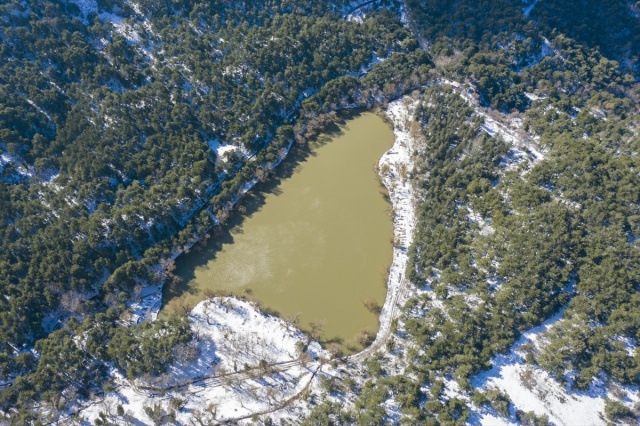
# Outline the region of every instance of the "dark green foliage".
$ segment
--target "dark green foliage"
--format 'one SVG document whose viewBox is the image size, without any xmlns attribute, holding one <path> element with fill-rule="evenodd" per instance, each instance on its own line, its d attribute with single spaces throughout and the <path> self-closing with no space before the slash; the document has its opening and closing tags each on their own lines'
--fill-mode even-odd
<svg viewBox="0 0 640 426">
<path fill-rule="evenodd" d="M 386 416 L 386 412 L 381 404 L 385 401 L 388 396 L 388 390 L 384 383 L 375 383 L 372 381 L 367 381 L 359 395 L 359 398 L 356 400 L 355 407 L 357 415 L 357 424 L 363 426 L 382 424 Z"/>
<path fill-rule="evenodd" d="M 494 35 L 500 33 L 511 34 L 527 21 L 521 13 L 522 4 L 521 0 L 482 0 L 478 1 L 466 0 L 429 0 L 425 1 L 409 0 L 407 2 L 412 18 L 412 22 L 424 38 L 432 42 L 443 38 L 457 45 L 470 41 L 489 39 Z"/>
<path fill-rule="evenodd" d="M 489 389 L 484 395 L 487 401 L 495 411 L 503 416 L 508 417 L 509 415 L 509 406 L 512 404 L 508 396 L 495 389 Z"/>
<path fill-rule="evenodd" d="M 145 374 L 156 376 L 164 372 L 166 366 L 174 360 L 173 348 L 179 344 L 188 342 L 192 339 L 192 335 L 189 323 L 186 318 L 174 317 L 167 321 L 146 322 L 139 325 L 128 327 L 118 327 L 107 347 L 107 356 L 114 361 L 119 368 L 126 372 L 128 377 L 132 379 Z"/>
<path fill-rule="evenodd" d="M 622 341 L 638 341 L 633 313 L 640 288 L 637 244 L 632 243 L 638 232 L 637 213 L 640 202 L 637 157 L 638 137 L 631 131 L 637 124 L 637 87 L 612 58 L 618 58 L 608 48 L 590 49 L 598 43 L 580 38 L 583 45 L 557 32 L 546 48 L 548 57 L 541 57 L 544 42 L 538 29 L 519 15 L 520 2 L 431 2 L 410 8 L 414 24 L 440 57 L 441 71 L 457 80 L 469 81 L 478 89 L 481 104 L 508 112 L 516 110 L 525 112 L 524 128 L 540 136 L 540 144 L 549 150 L 547 157 L 523 177 L 520 170 L 496 176 L 499 157 L 504 154 L 498 142 L 479 135 L 467 104 L 437 87 L 426 93 L 427 106 L 417 112 L 427 144 L 417 177 L 427 174 L 423 191 L 424 200 L 408 273 L 415 283 L 429 282 L 444 307 L 431 309 L 424 318 L 407 318 L 405 328 L 424 349 L 424 355 L 415 356 L 414 369 L 455 375 L 461 385 L 467 386 L 466 378 L 487 367 L 491 355 L 507 350 L 521 332 L 542 322 L 569 301 L 564 322 L 550 334 L 551 343 L 539 354 L 538 362 L 562 379 L 571 370 L 578 371 L 573 384 L 584 389 L 601 371 L 619 382 L 637 384 L 640 377 L 637 357 L 629 355 Z M 471 212 L 489 220 L 494 231 L 482 235 L 468 219 Z M 586 4 L 576 19 L 592 20 L 605 14 Z M 557 2 L 541 1 L 533 11 L 537 23 L 548 19 L 534 10 L 551 7 L 566 8 Z M 543 94 L 546 99 L 530 102 L 524 92 Z M 456 18 L 446 21 L 437 17 L 449 11 Z M 619 4 L 617 14 L 627 6 Z M 471 295 L 477 302 L 467 303 Z"/>
<path fill-rule="evenodd" d="M 631 410 L 626 406 L 620 402 L 616 400 L 608 399 L 608 397 L 605 401 L 605 413 L 608 418 L 613 421 L 619 420 L 626 417 L 631 417 L 633 414 Z"/>
<path fill-rule="evenodd" d="M 104 313 L 86 317 L 81 325 L 76 319 L 69 322 L 69 327 L 53 332 L 46 338 L 38 341 L 35 348 L 41 356 L 35 364 L 33 372 L 19 376 L 13 385 L 0 392 L 0 403 L 2 407 L 15 406 L 29 408 L 39 400 L 44 400 L 60 409 L 79 396 L 84 398 L 91 392 L 109 388 L 111 384 L 103 382 L 108 368 L 104 361 L 112 361 L 132 379 L 144 375 L 157 375 L 163 373 L 167 365 L 174 360 L 173 348 L 179 344 L 189 342 L 193 338 L 188 320 L 184 318 L 173 317 L 165 321 L 159 321 L 126 327 L 118 326 L 118 319 L 122 308 L 108 310 Z"/>
<path fill-rule="evenodd" d="M 471 84 L 482 106 L 524 119 L 523 129 L 539 137 L 538 148 L 548 151 L 545 159 L 530 167 L 504 171 L 502 163 L 509 146 L 479 130 L 482 120 L 456 92 L 441 85 L 427 90 L 416 115 L 426 142 L 416 156 L 417 167 L 413 174 L 422 202 L 407 275 L 417 286 L 430 285 L 439 301 L 435 307 L 427 297 L 416 297 L 406 306 L 402 327 L 420 350 L 407 350 L 408 371 L 420 376 L 419 384 L 431 386 L 427 397 L 396 377 L 384 377 L 366 385 L 356 404 L 365 424 L 373 424 L 383 416 L 375 404 L 388 391 L 403 408 L 406 424 L 464 424 L 470 414 L 464 402 L 444 395 L 444 379 L 456 379 L 464 393 L 471 389 L 470 377 L 490 366 L 490 358 L 509 349 L 522 332 L 542 323 L 565 305 L 564 318 L 546 337 L 549 342 L 542 350 L 526 357 L 562 380 L 571 379 L 572 385 L 586 389 L 596 376 L 637 385 L 640 379 L 639 357 L 630 354 L 626 343 L 636 344 L 640 338 L 637 316 L 640 290 L 637 236 L 640 231 L 639 206 L 637 115 L 638 86 L 634 84 L 636 36 L 627 36 L 628 45 L 615 41 L 635 27 L 627 14 L 612 25 L 613 35 L 602 29 L 606 22 L 631 10 L 627 1 L 604 6 L 585 0 L 582 10 L 570 17 L 575 5 L 543 0 L 536 6 L 530 20 L 522 15 L 523 2 L 514 0 L 491 1 L 441 1 L 407 2 L 412 27 L 420 33 L 422 45 L 428 45 L 439 67 L 428 74 Z M 361 87 L 355 79 L 346 79 L 314 106 L 318 109 L 343 104 Z M 475 405 L 489 404 L 499 415 L 510 417 L 510 398 L 496 390 L 474 393 Z M 548 425 L 548 417 L 516 411 L 518 422 L 529 425 Z M 608 401 L 607 412 L 612 419 L 629 415 L 625 407 Z M 490 231 L 480 229 L 469 217 L 478 216 L 490 223 Z M 369 371 L 379 372 L 375 360 L 369 362 Z M 339 96 L 338 86 L 348 98 Z M 616 58 L 626 61 L 621 68 Z"/>
<path fill-rule="evenodd" d="M 637 2 L 626 0 L 615 0 L 604 2 L 593 0 L 583 0 L 571 3 L 546 0 L 541 0 L 532 11 L 531 18 L 535 21 L 540 23 L 549 31 L 554 30 L 571 37 L 583 44 L 597 48 L 609 58 L 620 61 L 623 66 L 635 71 L 639 71 L 640 47 L 640 21 L 632 15 L 639 12 Z"/>
<path fill-rule="evenodd" d="M 1 5 L 0 66 L 0 152 L 14 159 L 0 168 L 0 324 L 0 378 L 5 379 L 34 372 L 36 362 L 13 348 L 30 348 L 61 324 L 46 324 L 47 315 L 60 318 L 96 316 L 128 298 L 138 286 L 163 280 L 154 267 L 170 258 L 177 248 L 189 246 L 214 224 L 214 215 L 224 216 L 229 205 L 247 181 L 267 175 L 267 167 L 278 159 L 296 136 L 296 129 L 323 113 L 352 104 L 369 105 L 384 91 L 396 96 L 423 84 L 432 65 L 427 53 L 415 50 L 418 41 L 391 11 L 379 10 L 360 23 L 336 19 L 341 2 L 256 1 L 246 2 L 221 1 L 139 2 L 141 14 L 122 0 L 99 2 L 99 12 L 120 14 L 139 37 L 126 39 L 104 16 L 84 16 L 73 2 L 35 0 L 26 2 L 10 1 Z M 137 335 L 119 330 L 108 350 L 92 342 L 95 336 L 114 332 L 99 325 L 89 332 L 89 351 L 100 357 L 112 357 L 133 376 L 158 373 L 170 358 L 170 345 L 150 348 L 161 362 L 154 368 L 151 360 L 140 360 L 130 341 Z M 210 150 L 207 141 L 218 140 L 241 147 L 253 161 L 240 154 L 224 163 Z M 381 73 L 367 81 L 349 76 L 368 66 L 374 54 L 389 61 L 373 67 L 369 74 Z M 130 360 L 117 356 L 125 346 Z M 36 174 L 31 179 L 21 172 L 21 167 Z"/>
<path fill-rule="evenodd" d="M 471 117 L 471 111 L 460 97 L 440 88 L 428 90 L 425 100 L 430 106 L 419 109 L 418 118 L 423 125 L 426 142 L 424 170 L 429 172 L 416 242 L 412 250 L 413 267 L 409 272 L 414 283 L 429 279 L 436 293 L 442 298 L 447 311 L 446 317 L 439 309 L 432 309 L 424 320 L 408 320 L 405 328 L 424 348 L 424 355 L 419 356 L 414 366 L 430 371 L 436 369 L 452 373 L 459 378 L 468 378 L 486 366 L 493 353 L 506 350 L 518 333 L 537 324 L 550 315 L 566 300 L 561 291 L 572 271 L 565 260 L 571 256 L 570 231 L 571 218 L 567 208 L 553 203 L 543 203 L 523 221 L 522 215 L 511 215 L 502 194 L 504 182 L 494 188 L 489 182 L 497 180 L 494 169 L 506 149 L 502 142 L 478 134 L 478 122 Z M 495 233 L 480 237 L 477 229 L 467 220 L 470 206 L 491 216 Z M 478 308 L 472 309 L 461 296 L 448 297 L 449 292 L 454 290 L 476 295 L 480 300 Z M 486 283 L 487 279 L 496 279 L 504 282 L 499 290 L 491 290 Z M 512 196 L 513 209 L 528 211 L 527 207 L 516 204 L 518 197 Z"/>
<path fill-rule="evenodd" d="M 456 91 L 439 86 L 427 90 L 417 114 L 426 146 L 417 155 L 413 178 L 423 200 L 407 275 L 416 285 L 430 284 L 439 300 L 436 308 L 425 298 L 414 298 L 411 307 L 425 308 L 425 315 L 413 316 L 408 306 L 401 324 L 418 349 L 407 352 L 411 377 L 390 377 L 377 357 L 366 365 L 377 381 L 367 382 L 358 396 L 355 415 L 323 402 L 305 424 L 382 424 L 387 416 L 381 402 L 394 397 L 407 424 L 464 424 L 470 415 L 463 401 L 445 396 L 443 379 L 456 379 L 464 393 L 471 389 L 469 378 L 490 366 L 490 358 L 509 349 L 522 332 L 543 322 L 565 305 L 564 319 L 547 334 L 548 345 L 527 357 L 560 379 L 583 389 L 601 374 L 626 385 L 640 383 L 640 356 L 630 355 L 626 343 L 640 340 L 639 175 L 638 102 L 639 6 L 625 0 L 568 2 L 540 0 L 526 19 L 521 0 L 434 0 L 405 2 L 413 35 L 390 10 L 373 11 L 361 24 L 336 18 L 345 1 L 138 1 L 144 17 L 123 0 L 99 1 L 99 12 L 120 13 L 140 37 L 128 40 L 95 13 L 83 17 L 74 2 L 28 0 L 0 4 L 0 153 L 13 159 L 0 168 L 0 378 L 16 380 L 0 393 L 2 408 L 17 407 L 11 421 L 27 425 L 39 401 L 62 408 L 73 395 L 59 396 L 65 388 L 84 394 L 104 389 L 105 361 L 111 361 L 131 378 L 162 373 L 174 357 L 172 347 L 192 338 L 186 319 L 173 319 L 123 328 L 119 322 L 123 304 L 139 285 L 164 279 L 153 268 L 206 233 L 216 219 L 225 220 L 229 206 L 248 180 L 263 178 L 293 140 L 314 136 L 335 118 L 335 110 L 384 102 L 442 77 L 471 84 L 483 107 L 524 119 L 523 131 L 539 136 L 538 147 L 547 150 L 546 158 L 529 169 L 503 170 L 501 162 L 510 147 L 481 131 L 482 119 Z M 473 397 L 507 416 L 510 402 L 503 394 L 491 391 Z M 215 139 L 244 149 L 222 161 L 207 146 Z M 625 407 L 608 399 L 605 412 L 613 421 L 630 415 Z M 521 424 L 544 425 L 548 419 L 517 411 Z M 157 405 L 145 410 L 154 421 L 171 420 Z M 492 232 L 481 232 L 471 215 L 489 220 Z M 363 73 L 374 56 L 387 59 Z M 327 392 L 340 392 L 341 385 L 327 381 Z"/>
<path fill-rule="evenodd" d="M 302 425 L 305 426 L 337 426 L 343 424 L 346 419 L 345 414 L 341 410 L 339 404 L 335 404 L 328 402 L 324 402 L 315 408 L 307 418 L 303 420 Z"/>
<path fill-rule="evenodd" d="M 412 412 L 411 408 L 418 408 L 424 395 L 420 389 L 420 384 L 408 378 L 400 376 L 395 376 L 388 379 L 387 383 L 396 401 L 404 413 L 405 412 Z"/>
<path fill-rule="evenodd" d="M 549 426 L 549 420 L 547 415 L 538 416 L 532 411 L 526 413 L 522 411 L 518 410 L 516 413 L 516 417 L 519 422 L 524 426 Z"/>
</svg>

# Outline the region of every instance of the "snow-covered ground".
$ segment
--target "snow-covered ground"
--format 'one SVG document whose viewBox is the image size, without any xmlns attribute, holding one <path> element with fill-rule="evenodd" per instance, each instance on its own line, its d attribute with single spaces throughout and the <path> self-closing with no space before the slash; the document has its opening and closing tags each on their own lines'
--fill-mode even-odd
<svg viewBox="0 0 640 426">
<path fill-rule="evenodd" d="M 221 164 L 219 163 L 225 159 L 224 155 L 229 152 L 234 152 L 239 148 L 232 144 L 224 144 L 218 139 L 214 140 L 210 140 L 208 143 L 209 148 L 216 153 L 216 164 Z"/>
<path fill-rule="evenodd" d="M 98 4 L 96 0 L 71 0 L 69 1 L 77 5 L 83 18 L 86 20 L 87 16 L 92 13 L 97 13 L 98 9 Z"/>
<path fill-rule="evenodd" d="M 121 410 L 133 424 L 152 424 L 150 413 L 154 408 L 175 424 L 186 424 L 198 420 L 204 424 L 231 421 L 246 425 L 254 415 L 268 416 L 276 420 L 284 418 L 294 421 L 309 413 L 312 406 L 309 402 L 335 398 L 327 396 L 321 385 L 321 377 L 353 378 L 362 384 L 368 374 L 363 361 L 379 349 L 385 352 L 383 362 L 388 373 L 401 374 L 406 367 L 405 361 L 384 349 L 385 342 L 392 337 L 392 322 L 410 295 L 431 290 L 406 287 L 404 274 L 408 260 L 407 254 L 416 224 L 415 197 L 409 177 L 419 134 L 413 116 L 421 98 L 408 96 L 390 103 L 386 112 L 394 127 L 395 141 L 393 147 L 384 154 L 379 163 L 379 172 L 388 190 L 394 213 L 394 253 L 387 286 L 387 295 L 380 317 L 380 327 L 374 343 L 363 351 L 344 360 L 348 364 L 337 368 L 325 362 L 332 356 L 315 343 L 307 346 L 308 338 L 297 329 L 278 318 L 264 314 L 255 305 L 232 298 L 216 298 L 199 303 L 189 315 L 197 343 L 174 363 L 166 374 L 153 380 L 130 382 L 114 369 L 111 373 L 116 386 L 114 391 L 79 408 L 80 415 L 89 425 L 101 415 L 116 422 L 124 419 L 116 414 Z M 611 397 L 611 390 L 596 385 L 586 392 L 579 393 L 569 390 L 549 376 L 546 372 L 525 362 L 523 348 L 527 344 L 542 344 L 540 336 L 562 318 L 561 312 L 541 326 L 525 333 L 506 355 L 497 356 L 492 360 L 493 368 L 475 377 L 471 383 L 477 390 L 498 389 L 507 394 L 518 410 L 548 415 L 554 425 L 606 425 L 603 414 L 605 398 Z M 544 157 L 530 136 L 521 130 L 521 122 L 506 116 L 492 114 L 477 105 L 477 101 L 464 85 L 443 81 L 464 95 L 484 119 L 482 130 L 493 137 L 500 136 L 512 146 L 506 167 L 525 161 L 535 163 Z M 133 322 L 154 318 L 160 307 L 161 286 L 144 287 L 137 301 L 130 303 Z M 517 424 L 514 413 L 507 419 L 499 417 L 492 409 L 476 408 L 469 423 L 486 425 Z M 399 422 L 402 415 L 392 396 L 383 404 L 393 422 Z M 627 406 L 638 403 L 637 389 L 617 387 L 613 392 L 624 393 Z M 448 380 L 444 394 L 471 402 L 458 388 L 456 382 Z M 468 218 L 489 232 L 490 223 L 470 209 Z M 334 400 L 349 407 L 358 395 L 347 395 L 346 400 Z M 247 183 L 238 198 L 256 184 L 255 180 Z M 287 154 L 289 146 L 270 168 L 275 167 Z"/>
<path fill-rule="evenodd" d="M 552 424 L 561 425 L 598 425 L 607 423 L 604 416 L 605 398 L 619 399 L 630 408 L 636 405 L 639 399 L 637 388 L 615 385 L 607 389 L 602 383 L 595 383 L 587 392 L 577 392 L 561 384 L 542 369 L 526 363 L 524 348 L 528 345 L 541 346 L 545 344 L 544 333 L 555 324 L 562 319 L 562 311 L 540 326 L 526 332 L 513 346 L 507 354 L 497 356 L 492 360 L 493 368 L 476 376 L 472 381 L 473 387 L 480 390 L 499 389 L 509 397 L 516 409 L 525 412 L 531 411 L 540 416 L 547 415 Z M 545 153 L 538 148 L 535 137 L 522 130 L 521 120 L 481 108 L 472 92 L 465 85 L 445 80 L 441 80 L 432 85 L 446 84 L 461 94 L 484 120 L 481 130 L 493 137 L 501 136 L 511 147 L 501 166 L 509 169 L 526 162 L 528 165 L 523 172 L 544 159 Z M 501 418 L 492 408 L 474 408 L 469 423 L 486 425 L 518 424 L 514 410 L 509 418 Z M 396 124 L 396 143 L 403 138 L 402 132 L 398 132 L 398 117 L 409 117 L 406 111 L 399 111 L 400 102 L 390 104 L 389 115 Z M 403 363 L 386 353 L 383 361 L 385 369 L 395 374 L 403 372 Z M 461 393 L 455 381 L 446 381 L 445 395 L 465 400 L 474 407 L 467 395 Z M 491 232 L 490 222 L 469 210 L 469 221 L 477 222 L 482 231 Z M 391 420 L 398 420 L 399 416 L 390 399 L 384 403 Z M 401 346 L 405 343 L 398 339 L 397 343 Z"/>
<path fill-rule="evenodd" d="M 130 323 L 135 324 L 150 320 L 155 320 L 161 307 L 162 295 L 162 284 L 152 284 L 142 288 L 138 296 L 133 300 L 129 302 L 128 307 L 131 313 Z"/>
<path fill-rule="evenodd" d="M 526 5 L 523 9 L 523 14 L 528 18 L 533 10 L 537 4 L 539 0 L 523 0 Z"/>
<path fill-rule="evenodd" d="M 117 388 L 101 399 L 79 409 L 79 416 L 89 425 L 104 412 L 113 423 L 121 422 L 125 419 L 117 414 L 119 404 L 126 418 L 134 424 L 153 424 L 147 411 L 155 405 L 167 416 L 176 408 L 174 424 L 189 424 L 197 418 L 209 424 L 250 417 L 255 413 L 264 413 L 279 408 L 282 403 L 302 392 L 307 386 L 322 364 L 322 359 L 330 356 L 315 342 L 309 343 L 307 337 L 299 330 L 279 318 L 262 313 L 251 303 L 231 298 L 215 298 L 198 303 L 189 316 L 197 343 L 178 356 L 179 360 L 171 365 L 167 374 L 153 380 L 137 380 L 133 384 L 116 371 L 111 372 Z"/>
<path fill-rule="evenodd" d="M 22 179 L 24 178 L 29 179 L 33 177 L 35 173 L 32 166 L 25 166 L 23 161 L 17 157 L 10 154 L 6 152 L 0 152 L 0 173 L 2 173 L 4 169 L 7 165 L 12 164 L 16 165 L 16 171 L 19 176 L 18 179 Z"/>
<path fill-rule="evenodd" d="M 538 367 L 525 363 L 525 349 L 528 346 L 538 347 L 544 345 L 544 334 L 557 324 L 563 320 L 563 309 L 541 325 L 524 333 L 507 354 L 497 356 L 492 359 L 493 368 L 478 375 L 471 381 L 474 388 L 483 390 L 498 389 L 507 395 L 517 409 L 526 412 L 532 411 L 538 416 L 547 415 L 553 425 L 607 425 L 604 414 L 605 398 L 622 400 L 630 409 L 640 401 L 637 388 L 615 385 L 608 388 L 598 381 L 586 391 L 582 392 L 572 390 L 562 385 L 545 371 Z M 493 426 L 495 418 L 491 412 L 475 411 L 472 416 L 475 423 Z M 511 424 L 515 424 L 515 418 L 511 418 Z"/>
<path fill-rule="evenodd" d="M 483 123 L 480 127 L 482 131 L 493 137 L 499 137 L 512 146 L 501 161 L 501 166 L 507 170 L 515 169 L 523 163 L 528 163 L 527 167 L 524 172 L 528 171 L 531 167 L 545 158 L 546 151 L 540 149 L 536 142 L 536 138 L 524 131 L 522 127 L 522 118 L 510 118 L 496 111 L 480 106 L 476 91 L 471 89 L 468 85 L 445 79 L 439 79 L 423 87 L 426 88 L 438 85 L 447 85 L 454 89 L 469 105 L 473 107 L 476 114 L 482 117 Z M 531 98 L 536 95 L 530 94 Z"/>
<path fill-rule="evenodd" d="M 322 388 L 322 377 L 352 378 L 363 384 L 368 374 L 363 362 L 380 349 L 385 352 L 382 362 L 389 374 L 402 374 L 407 363 L 396 354 L 404 352 L 405 341 L 392 336 L 392 322 L 410 295 L 430 291 L 429 287 L 418 290 L 405 284 L 404 272 L 408 262 L 407 254 L 416 224 L 416 197 L 409 179 L 414 154 L 418 149 L 419 127 L 412 118 L 421 98 L 407 96 L 390 103 L 385 113 L 393 123 L 395 142 L 379 161 L 379 172 L 388 190 L 394 213 L 394 252 L 387 285 L 387 294 L 380 318 L 380 327 L 373 344 L 361 352 L 345 359 L 346 364 L 338 367 L 327 363 L 331 356 L 296 328 L 280 319 L 263 313 L 251 303 L 231 298 L 216 298 L 200 302 L 189 315 L 196 341 L 192 346 L 181 349 L 178 359 L 163 376 L 152 380 L 138 380 L 132 383 L 115 370 L 110 371 L 116 388 L 103 397 L 76 408 L 85 424 L 91 424 L 100 416 L 118 424 L 126 419 L 133 424 L 153 424 L 153 410 L 173 424 L 218 423 L 226 421 L 248 424 L 254 415 L 294 421 L 308 414 L 314 405 L 309 402 L 328 398 L 349 407 L 359 395 L 348 395 L 339 399 L 327 395 Z M 637 389 L 618 387 L 612 390 L 596 384 L 587 392 L 579 393 L 569 390 L 540 369 L 525 363 L 523 346 L 544 344 L 541 335 L 563 317 L 561 312 L 538 328 L 526 332 L 507 354 L 492 359 L 493 368 L 474 377 L 471 384 L 479 390 L 498 389 L 508 395 L 516 409 L 548 416 L 552 423 L 558 425 L 606 425 L 603 414 L 605 398 L 624 393 L 624 401 L 629 406 L 638 403 Z M 490 112 L 478 106 L 476 99 L 465 85 L 441 80 L 461 93 L 484 119 L 482 130 L 493 137 L 500 136 L 512 146 L 506 167 L 525 161 L 533 163 L 544 159 L 531 136 L 522 131 L 520 120 Z M 155 318 L 160 307 L 161 285 L 144 287 L 136 300 L 130 303 L 133 323 Z M 474 408 L 469 423 L 486 425 L 517 424 L 514 412 L 509 419 L 499 417 L 493 409 Z M 391 396 L 383 405 L 393 422 L 398 423 L 403 415 Z M 473 406 L 468 396 L 460 391 L 455 381 L 447 381 L 445 391 L 446 396 L 461 398 Z M 490 233 L 490 222 L 469 209 L 469 219 Z M 392 352 L 385 350 L 384 345 L 392 337 L 399 346 Z M 289 145 L 269 168 L 275 167 L 288 153 Z M 258 181 L 254 180 L 245 185 L 238 199 Z M 220 144 L 211 147 L 219 152 Z"/>
<path fill-rule="evenodd" d="M 481 235 L 490 235 L 494 233 L 495 229 L 491 225 L 491 218 L 483 218 L 481 215 L 474 211 L 472 207 L 468 205 L 463 206 L 469 211 L 468 218 L 469 222 L 474 223 L 479 227 L 479 231 Z"/>
<path fill-rule="evenodd" d="M 604 414 L 605 398 L 620 400 L 631 409 L 640 399 L 637 388 L 617 385 L 607 389 L 601 382 L 593 385 L 586 392 L 577 392 L 561 384 L 542 369 L 526 363 L 523 348 L 529 345 L 540 347 L 545 345 L 544 334 L 562 319 L 562 310 L 540 326 L 528 331 L 515 343 L 507 354 L 497 356 L 492 359 L 493 368 L 476 376 L 472 381 L 473 387 L 480 390 L 499 389 L 509 397 L 516 409 L 526 412 L 531 411 L 540 416 L 547 415 L 551 423 L 557 425 L 596 425 L 607 424 Z M 511 170 L 526 164 L 521 173 L 523 175 L 537 163 L 545 159 L 546 152 L 537 145 L 537 137 L 524 131 L 521 119 L 510 117 L 480 106 L 475 96 L 464 85 L 446 80 L 439 80 L 432 85 L 445 84 L 450 86 L 464 98 L 484 120 L 480 129 L 492 137 L 500 137 L 511 146 L 506 155 L 502 158 L 500 166 L 506 170 Z M 469 423 L 487 425 L 518 424 L 514 412 L 509 419 L 499 417 L 493 410 L 483 408 L 474 410 Z M 465 206 L 469 211 L 469 220 L 478 224 L 482 233 L 493 232 L 489 221 L 476 214 L 469 206 Z M 468 399 L 451 388 L 448 382 L 446 391 L 457 397 Z M 527 15 L 538 1 L 534 1 L 529 4 Z M 543 98 L 532 94 L 526 94 L 532 100 Z M 547 47 L 549 42 L 545 40 Z"/>
</svg>

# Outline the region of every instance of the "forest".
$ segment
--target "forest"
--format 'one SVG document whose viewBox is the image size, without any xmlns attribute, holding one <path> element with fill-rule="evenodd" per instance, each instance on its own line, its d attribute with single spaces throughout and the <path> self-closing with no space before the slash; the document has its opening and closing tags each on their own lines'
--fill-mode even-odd
<svg viewBox="0 0 640 426">
<path fill-rule="evenodd" d="M 508 417 L 510 400 L 499 392 L 474 390 L 470 379 L 491 366 L 491 357 L 507 351 L 522 334 L 560 312 L 563 320 L 549 331 L 545 347 L 528 349 L 527 361 L 574 389 L 587 389 L 597 379 L 638 386 L 640 382 L 640 246 L 639 110 L 640 92 L 640 5 L 626 0 L 565 2 L 540 0 L 524 15 L 529 2 L 518 0 L 435 0 L 379 1 L 361 22 L 342 18 L 351 1 L 153 1 L 98 0 L 94 6 L 62 0 L 9 0 L 0 4 L 0 292 L 0 407 L 12 424 L 35 423 L 43 406 L 62 410 L 77 398 L 91 398 L 109 390 L 108 369 L 112 365 L 130 379 L 161 374 L 194 337 L 184 316 L 130 325 L 127 303 L 144 285 L 163 282 L 176 255 L 193 244 L 229 214 L 230 203 L 248 181 L 269 175 L 269 166 L 291 143 L 315 136 L 339 109 L 380 105 L 418 89 L 422 102 L 415 115 L 424 145 L 413 159 L 412 183 L 420 198 L 418 223 L 407 275 L 418 294 L 404 307 L 395 335 L 409 342 L 407 375 L 388 375 L 374 356 L 367 364 L 372 379 L 363 385 L 327 384 L 333 392 L 358 395 L 353 410 L 328 402 L 319 404 L 305 424 L 381 424 L 388 415 L 380 404 L 392 395 L 406 424 L 465 424 L 470 414 L 466 401 L 446 395 L 444 382 L 453 380 L 477 406 L 489 406 Z M 482 107 L 503 117 L 521 120 L 523 130 L 545 154 L 541 160 L 507 168 L 503 160 L 513 152 L 509 142 L 481 131 L 484 120 L 457 91 L 442 85 L 421 89 L 442 78 L 473 86 Z M 609 402 L 606 410 L 611 422 L 639 415 Z M 233 144 L 239 149 L 219 159 L 211 144 Z M 518 412 L 522 424 L 547 424 L 544 417 Z M 417 290 L 432 288 L 435 300 Z M 481 217 L 488 230 L 470 217 Z"/>
<path fill-rule="evenodd" d="M 505 161 L 514 148 L 499 137 L 489 137 L 481 128 L 484 120 L 459 93 L 446 85 L 426 89 L 415 117 L 422 129 L 423 145 L 414 159 L 413 183 L 420 194 L 419 220 L 407 275 L 420 291 L 405 306 L 394 336 L 410 349 L 404 353 L 408 367 L 402 375 L 389 374 L 375 358 L 368 363 L 370 378 L 360 389 L 335 389 L 336 394 L 356 392 L 355 410 L 328 403 L 319 405 L 305 424 L 382 424 L 390 414 L 380 405 L 391 397 L 400 408 L 400 424 L 467 424 L 473 407 L 489 407 L 492 413 L 528 425 L 549 425 L 549 417 L 516 410 L 514 419 L 509 397 L 498 390 L 475 389 L 470 380 L 480 372 L 491 368 L 494 355 L 506 353 L 523 333 L 561 312 L 561 321 L 546 334 L 543 347 L 525 347 L 526 363 L 546 371 L 570 389 L 584 391 L 596 382 L 637 386 L 640 382 L 638 294 L 640 287 L 640 248 L 636 240 L 640 227 L 638 104 L 640 93 L 636 36 L 626 37 L 639 22 L 628 14 L 629 2 L 581 2 L 581 9 L 567 3 L 541 0 L 528 18 L 523 15 L 521 2 L 409 1 L 411 24 L 437 65 L 434 75 L 469 84 L 477 90 L 481 105 L 499 116 L 521 120 L 525 131 L 545 153 L 543 159 L 509 166 Z M 605 412 L 608 422 L 633 421 L 640 413 L 614 400 L 606 400 Z M 448 381 L 457 382 L 458 396 L 442 393 Z"/>
<path fill-rule="evenodd" d="M 432 65 L 429 54 L 417 49 L 417 39 L 386 6 L 360 23 L 341 20 L 340 2 L 198 2 L 188 1 L 156 2 L 98 1 L 90 11 L 84 3 L 36 0 L 27 2 L 11 1 L 1 4 L 2 27 L 0 58 L 0 151 L 2 155 L 0 187 L 0 288 L 4 296 L 0 301 L 0 406 L 17 410 L 14 417 L 18 423 L 31 417 L 42 399 L 61 409 L 77 395 L 103 391 L 106 363 L 114 362 L 131 378 L 160 372 L 172 359 L 171 347 L 190 339 L 189 330 L 179 320 L 127 326 L 127 301 L 143 286 L 164 281 L 165 269 L 177 254 L 195 242 L 227 214 L 228 206 L 248 180 L 268 174 L 268 166 L 294 139 L 314 134 L 330 112 L 350 104 L 366 106 L 420 87 Z M 219 141 L 239 147 L 235 155 L 220 160 L 208 144 Z M 135 341 L 163 329 L 163 339 L 136 347 Z M 92 335 L 84 347 L 68 347 L 80 335 Z M 367 73 L 375 56 L 389 60 Z"/>
</svg>

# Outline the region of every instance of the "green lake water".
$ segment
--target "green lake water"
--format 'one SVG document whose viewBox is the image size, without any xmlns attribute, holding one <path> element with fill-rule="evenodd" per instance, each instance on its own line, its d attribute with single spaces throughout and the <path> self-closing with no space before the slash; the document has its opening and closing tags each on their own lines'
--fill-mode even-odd
<svg viewBox="0 0 640 426">
<path fill-rule="evenodd" d="M 163 313 L 185 302 L 193 306 L 213 291 L 223 291 L 254 298 L 264 307 L 286 318 L 299 316 L 301 328 L 308 330 L 311 321 L 324 322 L 322 340 L 353 342 L 364 328 L 376 334 L 378 326 L 377 316 L 364 306 L 363 300 L 372 299 L 382 306 L 386 292 L 387 269 L 392 259 L 392 222 L 390 216 L 391 205 L 383 198 L 374 168 L 381 156 L 393 143 L 393 131 L 381 118 L 371 113 L 355 114 L 307 147 L 296 147 L 276 170 L 276 177 L 254 188 L 241 203 L 244 214 L 235 213 L 227 224 L 212 237 L 205 247 L 181 256 L 176 260 L 176 275 L 181 279 L 172 285 L 165 285 L 163 300 Z"/>
</svg>

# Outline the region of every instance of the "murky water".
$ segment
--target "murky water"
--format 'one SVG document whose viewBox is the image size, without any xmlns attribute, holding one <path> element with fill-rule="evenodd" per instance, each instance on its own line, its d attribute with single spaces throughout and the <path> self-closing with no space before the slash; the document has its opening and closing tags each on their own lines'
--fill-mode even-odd
<svg viewBox="0 0 640 426">
<path fill-rule="evenodd" d="M 371 113 L 363 113 L 350 118 L 338 129 L 305 148 L 299 148 L 279 166 L 276 178 L 256 189 L 243 201 L 244 215 L 235 214 L 230 223 L 201 250 L 181 256 L 176 262 L 176 273 L 182 281 L 165 287 L 164 311 L 185 303 L 194 305 L 213 291 L 220 290 L 247 295 L 258 300 L 263 307 L 276 311 L 285 318 L 299 317 L 301 328 L 309 330 L 311 321 L 323 323 L 322 339 L 353 342 L 364 328 L 375 334 L 378 327 L 377 316 L 364 306 L 364 301 L 375 301 L 380 307 L 384 301 L 388 266 L 392 257 L 392 224 L 390 216 L 390 206 L 381 193 L 374 168 L 381 156 L 393 143 L 393 132 L 381 118 Z"/>
</svg>

